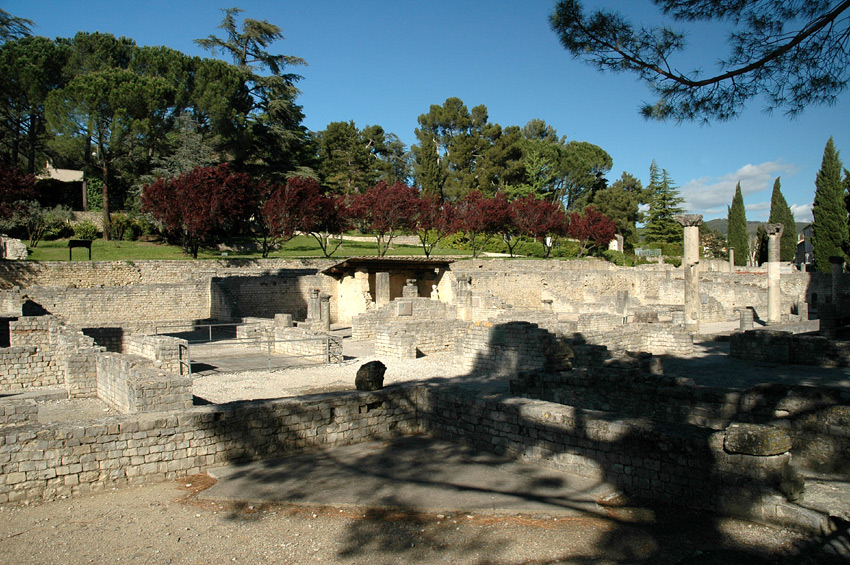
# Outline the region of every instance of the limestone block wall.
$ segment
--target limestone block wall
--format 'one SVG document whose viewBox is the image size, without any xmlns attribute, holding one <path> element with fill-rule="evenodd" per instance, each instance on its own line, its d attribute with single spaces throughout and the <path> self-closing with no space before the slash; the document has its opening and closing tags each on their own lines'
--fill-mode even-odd
<svg viewBox="0 0 850 565">
<path fill-rule="evenodd" d="M 37 303 L 52 314 L 60 316 L 69 324 L 88 326 L 108 325 L 120 321 L 188 320 L 207 319 L 210 315 L 210 282 L 195 282 L 197 283 L 151 284 L 117 287 L 87 288 L 31 288 L 24 293 L 27 298 Z"/>
<path fill-rule="evenodd" d="M 612 350 L 638 352 L 646 352 L 654 354 L 688 355 L 694 352 L 693 337 L 683 328 L 668 324 L 648 323 L 633 323 L 628 325 L 601 331 L 589 331 L 582 334 L 585 340 L 589 343 L 603 345 Z"/>
<path fill-rule="evenodd" d="M 397 299 L 382 307 L 355 316 L 352 320 L 352 340 L 359 340 L 375 339 L 378 327 L 389 323 L 409 321 L 432 320 L 437 320 L 451 323 L 457 319 L 457 308 L 438 300 L 433 300 L 429 298 L 421 297 L 417 298 L 409 298 Z"/>
<path fill-rule="evenodd" d="M 277 457 L 312 449 L 384 439 L 420 432 L 415 401 L 415 389 L 398 387 L 374 392 L 319 395 L 301 398 L 190 407 L 175 412 L 124 415 L 82 424 L 36 424 L 0 428 L 0 503 L 53 498 L 129 484 L 163 480 L 202 472 L 211 467 L 234 462 Z"/>
<path fill-rule="evenodd" d="M 463 334 L 467 325 L 463 322 L 447 320 L 413 320 L 390 322 L 377 327 L 375 341 L 375 355 L 396 359 L 415 359 L 419 353 L 426 354 L 454 350 L 459 336 Z"/>
<path fill-rule="evenodd" d="M 313 331 L 296 327 L 280 327 L 274 329 L 272 349 L 274 353 L 308 358 L 314 361 L 328 363 L 330 358 L 334 358 L 341 353 L 341 341 L 325 333 Z"/>
<path fill-rule="evenodd" d="M 689 380 L 650 374 L 647 370 L 620 370 L 609 366 L 603 368 L 579 369 L 557 373 L 526 373 L 511 381 L 511 393 L 589 410 L 602 410 L 635 418 L 644 418 L 664 424 L 685 424 L 722 431 L 734 422 L 772 425 L 786 431 L 792 439 L 794 462 L 805 467 L 829 472 L 846 470 L 850 462 L 850 394 L 839 389 L 815 389 L 782 385 L 761 386 L 742 391 L 696 386 Z"/>
<path fill-rule="evenodd" d="M 550 352 L 554 350 L 555 336 L 534 324 L 526 322 L 509 322 L 501 324 L 483 323 L 469 324 L 458 342 L 457 347 L 462 359 L 462 368 L 471 372 L 498 375 L 510 375 L 525 371 L 539 370 L 546 366 L 550 358 Z"/>
<path fill-rule="evenodd" d="M 179 375 L 185 372 L 181 362 L 187 351 L 188 344 L 186 340 L 169 336 L 155 336 L 131 335 L 125 340 L 124 353 L 140 356 L 152 361 L 152 367 L 158 369 Z"/>
<path fill-rule="evenodd" d="M 38 407 L 37 403 L 34 399 L 28 398 L 19 399 L 17 398 L 0 399 L 0 426 L 11 426 L 20 425 L 33 422 L 37 422 L 38 416 Z"/>
<path fill-rule="evenodd" d="M 173 410 L 183 410 L 192 407 L 192 379 L 160 370 L 150 368 L 148 360 L 134 355 L 103 353 L 97 356 L 97 396 L 107 404 L 122 413 L 154 412 Z"/>
<path fill-rule="evenodd" d="M 752 330 L 733 334 L 730 338 L 730 356 L 742 359 L 790 364 L 810 365 L 828 367 L 850 367 L 850 342 L 829 340 L 825 337 L 817 336 L 798 335 L 787 332 L 766 330 Z"/>
<path fill-rule="evenodd" d="M 6 348 L 0 348 L 0 392 L 20 391 L 26 389 L 50 386 L 60 386 L 65 383 L 57 367 L 58 363 L 54 355 L 34 345 L 23 345 Z"/>
<path fill-rule="evenodd" d="M 519 458 L 584 476 L 611 482 L 633 495 L 670 504 L 737 514 L 762 513 L 759 518 L 781 520 L 776 507 L 757 506 L 762 497 L 776 486 L 791 460 L 788 453 L 766 456 L 732 454 L 724 450 L 725 433 L 690 425 L 649 426 L 645 419 L 613 418 L 607 413 L 541 401 L 503 397 L 484 398 L 467 390 L 449 387 L 427 387 L 420 405 L 424 428 L 432 435 L 466 443 L 478 448 Z"/>
<path fill-rule="evenodd" d="M 291 314 L 294 320 L 305 320 L 307 315 L 307 300 L 311 289 L 319 289 L 321 293 L 334 297 L 336 293 L 336 282 L 333 278 L 318 274 L 312 269 L 286 269 L 276 273 L 256 276 L 242 276 L 220 277 L 213 279 L 213 285 L 222 296 L 228 306 L 231 318 L 259 317 L 264 318 L 273 318 L 275 314 Z M 330 302 L 332 323 L 338 319 L 338 300 L 332 298 Z M 210 316 L 222 320 L 220 315 Z"/>
</svg>

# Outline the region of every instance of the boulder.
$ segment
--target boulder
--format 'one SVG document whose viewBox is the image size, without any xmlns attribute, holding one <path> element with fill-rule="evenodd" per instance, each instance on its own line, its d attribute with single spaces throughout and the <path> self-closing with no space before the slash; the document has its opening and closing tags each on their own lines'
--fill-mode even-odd
<svg viewBox="0 0 850 565">
<path fill-rule="evenodd" d="M 355 384 L 357 390 L 366 391 L 371 391 L 378 390 L 383 388 L 383 383 L 386 367 L 381 361 L 371 361 L 362 365 L 358 370 L 356 375 Z"/>
<path fill-rule="evenodd" d="M 759 456 L 772 456 L 786 453 L 791 450 L 791 440 L 787 433 L 781 429 L 765 425 L 736 423 L 730 425 L 726 430 L 724 444 L 725 451 L 729 453 Z"/>
</svg>

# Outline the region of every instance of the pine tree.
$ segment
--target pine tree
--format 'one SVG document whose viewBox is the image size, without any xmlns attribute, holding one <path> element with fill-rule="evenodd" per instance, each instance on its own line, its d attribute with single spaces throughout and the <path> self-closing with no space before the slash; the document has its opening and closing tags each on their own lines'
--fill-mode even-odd
<svg viewBox="0 0 850 565">
<path fill-rule="evenodd" d="M 842 181 L 842 164 L 831 136 L 825 147 L 822 164 L 815 181 L 816 188 L 813 206 L 813 242 L 815 267 L 820 271 L 831 272 L 830 256 L 844 256 L 848 245 L 848 215 L 844 200 L 844 185 Z"/>
<path fill-rule="evenodd" d="M 736 266 L 743 266 L 747 264 L 747 256 L 749 248 L 745 207 L 741 189 L 739 181 L 736 187 L 736 191 L 731 205 L 728 209 L 728 226 L 727 236 L 728 246 L 735 250 L 735 254 L 734 261 Z"/>
<path fill-rule="evenodd" d="M 797 236 L 796 229 L 796 223 L 793 214 L 782 193 L 780 187 L 780 177 L 775 180 L 771 201 L 771 206 L 769 218 L 769 223 L 776 223 L 783 224 L 784 227 L 780 242 L 780 260 L 786 262 L 793 261 L 796 253 Z"/>
<path fill-rule="evenodd" d="M 666 170 L 662 169 L 659 174 L 657 163 L 653 161 L 650 168 L 650 182 L 647 188 L 650 206 L 644 234 L 646 240 L 650 242 L 667 243 L 681 243 L 683 238 L 683 228 L 672 216 L 683 213 L 680 204 L 684 201 Z"/>
</svg>

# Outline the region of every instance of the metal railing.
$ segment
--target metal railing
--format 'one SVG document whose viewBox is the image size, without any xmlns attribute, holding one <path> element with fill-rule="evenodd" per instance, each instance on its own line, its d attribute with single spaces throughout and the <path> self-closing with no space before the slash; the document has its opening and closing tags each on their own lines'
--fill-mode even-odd
<svg viewBox="0 0 850 565">
<path fill-rule="evenodd" d="M 238 328 L 243 327 L 259 326 L 259 323 L 187 323 L 176 322 L 172 323 L 160 324 L 154 326 L 154 335 L 167 335 L 175 337 L 180 337 L 192 343 L 200 343 L 235 339 L 238 334 Z M 189 339 L 186 333 L 196 337 L 195 339 Z"/>
<path fill-rule="evenodd" d="M 247 355 L 250 351 L 259 349 L 264 351 L 267 360 L 266 367 L 269 371 L 279 368 L 283 368 L 286 364 L 286 360 L 318 358 L 318 363 L 324 364 L 339 363 L 343 361 L 342 346 L 342 341 L 340 337 L 327 335 L 310 338 L 279 340 L 268 338 L 246 338 L 222 340 L 230 346 L 245 350 L 242 354 Z M 191 375 L 193 371 L 192 367 L 193 363 L 201 363 L 206 359 L 214 359 L 215 355 L 199 355 L 193 354 L 193 348 L 197 354 L 198 349 L 204 343 L 211 343 L 215 340 L 189 342 L 179 347 L 179 355 L 180 371 L 182 376 L 185 367 L 186 374 Z M 276 352 L 275 344 L 295 343 L 298 342 L 325 342 L 321 352 L 299 354 Z M 275 358 L 280 361 L 275 363 Z"/>
<path fill-rule="evenodd" d="M 662 253 L 662 249 L 653 249 L 635 248 L 634 250 L 635 256 L 640 257 L 661 257 Z"/>
</svg>

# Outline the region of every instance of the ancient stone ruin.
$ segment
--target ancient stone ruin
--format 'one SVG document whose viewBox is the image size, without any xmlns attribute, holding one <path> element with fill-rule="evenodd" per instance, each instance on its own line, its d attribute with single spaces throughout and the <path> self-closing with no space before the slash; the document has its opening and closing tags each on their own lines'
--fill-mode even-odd
<svg viewBox="0 0 850 565">
<path fill-rule="evenodd" d="M 727 340 L 731 357 L 782 364 L 849 366 L 850 350 L 840 339 L 847 301 L 843 269 L 831 275 L 798 272 L 778 263 L 774 252 L 766 269 L 735 269 L 725 262 L 699 261 L 692 248 L 701 217 L 684 216 L 686 254 L 681 269 L 659 263 L 624 269 L 603 261 L 536 261 L 357 258 L 344 260 L 266 260 L 0 263 L 0 503 L 51 498 L 123 484 L 185 476 L 221 464 L 400 435 L 424 433 L 617 484 L 627 494 L 643 499 L 801 527 L 823 528 L 822 517 L 798 505 L 806 485 L 800 467 L 846 474 L 850 460 L 850 405 L 845 388 L 781 383 L 734 389 L 666 374 L 663 359 L 692 355 L 714 324 L 730 324 L 737 329 Z M 339 363 L 344 358 L 339 328 L 350 328 L 350 340 L 373 344 L 375 355 L 385 360 L 412 359 L 444 351 L 452 354 L 470 380 L 480 376 L 510 381 L 509 392 L 487 393 L 447 380 L 384 387 L 371 377 L 343 392 L 262 401 L 198 405 L 191 390 L 197 364 L 187 335 L 221 326 L 233 326 L 232 344 L 253 356 L 310 358 L 317 363 Z M 115 415 L 73 423 L 39 423 L 39 407 L 45 400 L 99 398 Z"/>
</svg>

